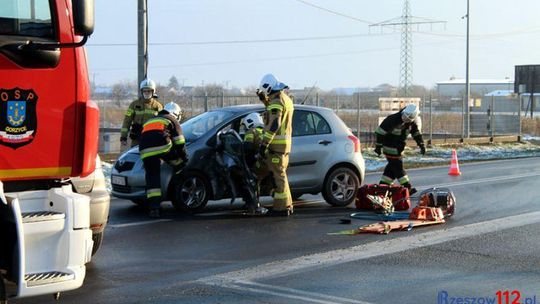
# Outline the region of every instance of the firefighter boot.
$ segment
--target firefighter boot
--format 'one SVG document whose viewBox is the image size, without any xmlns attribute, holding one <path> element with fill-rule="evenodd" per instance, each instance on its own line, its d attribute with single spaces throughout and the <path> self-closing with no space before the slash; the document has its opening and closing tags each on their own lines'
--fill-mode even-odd
<svg viewBox="0 0 540 304">
<path fill-rule="evenodd" d="M 406 183 L 401 186 L 403 186 L 409 189 L 409 195 L 412 195 L 416 193 L 417 191 L 417 189 L 413 187 L 412 186 L 409 182 Z"/>
<path fill-rule="evenodd" d="M 276 210 L 272 209 L 270 213 L 270 216 L 281 217 L 287 217 L 293 214 L 293 207 L 292 205 L 286 209 L 282 210 Z"/>
<path fill-rule="evenodd" d="M 149 217 L 152 218 L 160 218 L 161 214 L 160 216 L 160 209 L 158 208 L 152 208 L 154 209 L 150 209 L 149 213 Z"/>
<path fill-rule="evenodd" d="M 255 205 L 253 206 L 249 206 L 247 209 L 247 215 L 260 216 L 265 215 L 268 213 L 268 209 L 259 205 Z"/>
<path fill-rule="evenodd" d="M 149 214 L 148 214 L 150 218 L 160 218 L 160 209 L 161 197 L 153 197 L 149 199 Z"/>
</svg>

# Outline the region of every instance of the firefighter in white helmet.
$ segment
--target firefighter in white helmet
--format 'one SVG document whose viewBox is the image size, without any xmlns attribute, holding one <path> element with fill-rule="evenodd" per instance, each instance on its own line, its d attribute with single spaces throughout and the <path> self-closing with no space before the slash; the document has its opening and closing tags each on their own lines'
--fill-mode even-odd
<svg viewBox="0 0 540 304">
<path fill-rule="evenodd" d="M 145 172 L 147 199 L 150 211 L 150 217 L 160 217 L 160 205 L 162 200 L 161 181 L 161 159 L 173 167 L 177 173 L 187 161 L 187 156 L 185 148 L 185 141 L 180 124 L 182 112 L 181 108 L 175 103 L 171 102 L 166 104 L 164 108 L 157 116 L 150 119 L 143 125 L 139 148 L 140 156 L 143 161 Z"/>
<path fill-rule="evenodd" d="M 420 149 L 420 152 L 423 156 L 426 152 L 425 146 L 421 132 L 421 121 L 418 108 L 415 104 L 409 104 L 398 112 L 390 115 L 385 118 L 375 131 L 376 137 L 376 146 L 374 151 L 378 155 L 384 154 L 388 162 L 381 177 L 380 184 L 386 184 L 391 185 L 396 178 L 402 186 L 409 188 L 411 194 L 415 193 L 416 189 L 412 187 L 410 180 L 403 168 L 402 153 L 405 147 L 407 138 L 409 134 L 413 137 Z"/>
<path fill-rule="evenodd" d="M 120 139 L 122 146 L 126 147 L 128 135 L 131 140 L 131 145 L 132 147 L 139 144 L 139 140 L 141 133 L 143 124 L 151 118 L 157 115 L 157 113 L 163 109 L 162 104 L 155 98 L 156 86 L 155 82 L 150 79 L 144 79 L 140 84 L 140 98 L 132 102 L 126 111 L 121 131 L 121 137 Z"/>
<path fill-rule="evenodd" d="M 291 150 L 292 123 L 292 119 L 294 108 L 292 99 L 283 91 L 289 87 L 281 82 L 272 74 L 267 74 L 262 79 L 257 94 L 262 102 L 265 104 L 264 121 L 265 123 L 259 152 L 262 162 L 261 170 L 258 172 L 259 180 L 263 180 L 267 175 L 271 174 L 275 186 L 273 190 L 273 205 L 272 214 L 287 216 L 293 213 L 292 197 L 290 191 L 286 172 L 289 162 L 289 154 Z"/>
<path fill-rule="evenodd" d="M 261 165 L 258 161 L 257 156 L 259 152 L 259 148 L 262 142 L 264 126 L 263 120 L 261 116 L 257 111 L 244 116 L 240 122 L 239 133 L 243 139 L 243 141 L 245 160 L 249 170 L 254 173 L 257 173 Z M 254 215 L 265 215 L 268 211 L 267 209 L 261 206 L 258 199 L 254 200 L 245 193 L 258 193 L 258 191 L 247 191 L 244 189 L 243 197 L 245 202 L 246 202 L 245 207 L 247 210 L 247 214 Z M 256 187 L 259 187 L 258 182 Z"/>
</svg>

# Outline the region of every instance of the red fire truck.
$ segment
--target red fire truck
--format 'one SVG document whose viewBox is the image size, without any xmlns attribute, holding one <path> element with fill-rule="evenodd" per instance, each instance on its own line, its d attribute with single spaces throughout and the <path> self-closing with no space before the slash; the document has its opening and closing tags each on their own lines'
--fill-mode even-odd
<svg viewBox="0 0 540 304">
<path fill-rule="evenodd" d="M 55 294 L 80 287 L 85 276 L 85 264 L 91 260 L 93 243 L 90 222 L 90 197 L 75 192 L 69 178 L 84 177 L 93 173 L 96 161 L 99 126 L 99 112 L 97 106 L 88 99 L 90 91 L 88 78 L 86 54 L 83 46 L 94 28 L 93 0 L 3 0 L 0 9 L 0 303 L 8 299 L 46 294 Z"/>
</svg>

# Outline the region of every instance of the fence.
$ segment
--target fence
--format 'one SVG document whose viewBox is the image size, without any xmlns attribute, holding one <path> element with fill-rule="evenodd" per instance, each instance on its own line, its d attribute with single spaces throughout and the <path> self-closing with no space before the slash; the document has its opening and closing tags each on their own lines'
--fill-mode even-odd
<svg viewBox="0 0 540 304">
<path fill-rule="evenodd" d="M 310 96 L 293 96 L 294 102 L 331 108 L 360 139 L 363 144 L 369 146 L 374 140 L 373 133 L 379 122 L 379 110 L 376 96 L 372 96 L 370 100 L 364 99 L 358 95 L 314 94 Z M 511 135 L 518 136 L 522 134 L 520 118 L 523 113 L 518 98 L 490 96 L 474 102 L 470 109 L 470 137 L 491 137 Z M 421 101 L 421 114 L 423 125 L 422 129 L 426 140 L 438 140 L 463 139 L 465 132 L 465 124 L 463 103 L 460 99 L 437 100 L 430 100 Z M 97 100 L 101 110 L 101 125 L 102 129 L 100 151 L 105 152 L 116 152 L 120 151 L 119 140 L 119 132 L 125 111 L 130 101 Z M 209 110 L 222 107 L 249 104 L 261 104 L 256 96 L 222 96 L 177 96 L 166 100 L 177 102 L 184 110 L 184 120 Z M 529 134 L 538 135 L 539 122 L 533 121 L 532 126 L 532 130 L 528 130 Z"/>
</svg>

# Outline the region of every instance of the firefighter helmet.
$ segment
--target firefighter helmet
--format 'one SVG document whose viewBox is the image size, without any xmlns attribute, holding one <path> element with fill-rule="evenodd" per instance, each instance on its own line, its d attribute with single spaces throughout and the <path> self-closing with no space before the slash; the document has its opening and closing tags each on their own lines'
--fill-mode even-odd
<svg viewBox="0 0 540 304">
<path fill-rule="evenodd" d="M 279 91 L 289 87 L 288 86 L 281 82 L 272 74 L 267 74 L 265 75 L 264 75 L 261 81 L 259 86 L 259 90 L 265 95 L 269 95 L 272 91 Z"/>
<path fill-rule="evenodd" d="M 260 114 L 256 112 L 254 112 L 249 114 L 243 118 L 242 119 L 240 123 L 239 133 L 244 135 L 246 131 L 254 127 L 263 127 L 264 123 L 262 118 Z"/>
<path fill-rule="evenodd" d="M 140 86 L 140 90 L 146 89 L 150 89 L 155 91 L 156 89 L 156 85 L 154 81 L 150 79 L 147 78 L 142 81 L 141 80 Z"/>
<path fill-rule="evenodd" d="M 182 112 L 182 110 L 180 106 L 173 102 L 169 102 L 171 103 L 167 103 L 164 107 L 164 110 L 168 112 L 168 113 L 172 115 L 179 121 L 181 120 Z"/>
<path fill-rule="evenodd" d="M 154 81 L 150 79 L 147 78 L 140 82 L 140 90 L 142 95 L 144 99 L 149 99 L 153 97 L 155 93 L 156 89 L 156 85 Z M 151 93 L 148 93 L 142 92 L 146 90 L 151 90 Z"/>
<path fill-rule="evenodd" d="M 405 122 L 410 122 L 414 121 L 419 114 L 419 111 L 416 105 L 414 104 L 408 104 L 402 111 L 402 120 Z"/>
</svg>

